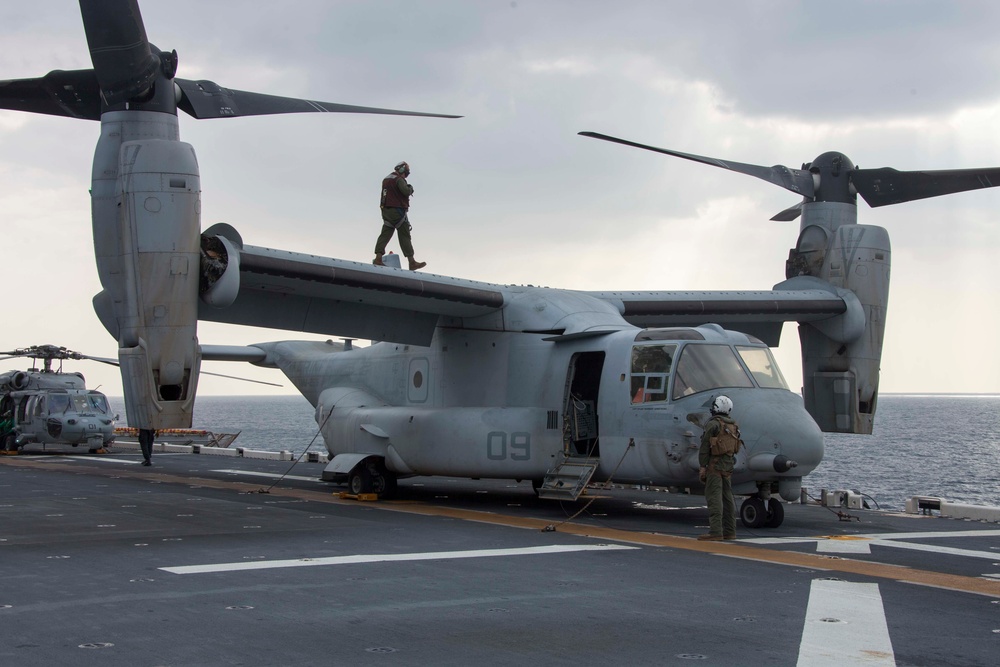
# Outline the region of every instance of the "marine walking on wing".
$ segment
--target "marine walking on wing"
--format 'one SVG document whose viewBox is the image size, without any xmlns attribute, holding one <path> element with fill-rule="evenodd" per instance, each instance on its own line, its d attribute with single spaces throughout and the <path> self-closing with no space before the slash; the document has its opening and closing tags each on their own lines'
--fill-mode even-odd
<svg viewBox="0 0 1000 667">
<path fill-rule="evenodd" d="M 404 161 L 397 164 L 392 172 L 382 181 L 380 204 L 383 223 L 383 229 L 376 242 L 374 265 L 385 266 L 382 259 L 387 245 L 394 233 L 398 233 L 398 238 L 401 249 L 408 262 L 408 268 L 414 271 L 424 267 L 427 263 L 415 261 L 411 238 L 411 226 L 408 216 L 409 200 L 415 190 L 406 180 L 410 173 L 409 165 Z"/>
</svg>

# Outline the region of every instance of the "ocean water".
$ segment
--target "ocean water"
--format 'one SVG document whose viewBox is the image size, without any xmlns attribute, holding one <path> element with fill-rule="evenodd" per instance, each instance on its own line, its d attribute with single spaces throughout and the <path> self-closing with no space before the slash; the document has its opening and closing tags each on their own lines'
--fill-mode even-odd
<svg viewBox="0 0 1000 667">
<path fill-rule="evenodd" d="M 819 468 L 802 481 L 811 496 L 818 497 L 821 489 L 852 489 L 867 495 L 869 504 L 884 509 L 902 510 L 908 498 L 915 495 L 935 496 L 959 503 L 1000 506 L 1000 395 L 884 395 L 880 397 L 873 436 L 825 434 L 825 457 Z M 198 397 L 193 427 L 220 433 L 240 433 L 234 445 L 253 449 L 288 450 L 298 455 L 306 450 L 324 452 L 326 447 L 318 435 L 312 407 L 302 396 L 243 396 L 221 397 Z M 109 397 L 112 406 L 124 419 L 124 405 L 121 398 Z"/>
</svg>

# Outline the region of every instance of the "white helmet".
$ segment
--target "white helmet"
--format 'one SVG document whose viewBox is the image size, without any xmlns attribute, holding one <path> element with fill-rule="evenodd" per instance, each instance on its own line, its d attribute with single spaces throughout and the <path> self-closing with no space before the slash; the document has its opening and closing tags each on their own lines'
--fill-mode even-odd
<svg viewBox="0 0 1000 667">
<path fill-rule="evenodd" d="M 734 407 L 731 399 L 723 394 L 714 399 L 711 405 L 711 413 L 714 415 L 729 415 Z"/>
</svg>

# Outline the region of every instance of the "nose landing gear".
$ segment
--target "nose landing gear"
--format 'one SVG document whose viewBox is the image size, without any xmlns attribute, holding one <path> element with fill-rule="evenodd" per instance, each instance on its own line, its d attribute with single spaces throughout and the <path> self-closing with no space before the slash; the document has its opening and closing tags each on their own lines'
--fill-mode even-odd
<svg viewBox="0 0 1000 667">
<path fill-rule="evenodd" d="M 748 528 L 776 528 L 782 524 L 784 516 L 783 504 L 777 499 L 772 497 L 766 501 L 758 496 L 753 496 L 746 499 L 740 507 L 740 518 L 744 526 Z"/>
</svg>

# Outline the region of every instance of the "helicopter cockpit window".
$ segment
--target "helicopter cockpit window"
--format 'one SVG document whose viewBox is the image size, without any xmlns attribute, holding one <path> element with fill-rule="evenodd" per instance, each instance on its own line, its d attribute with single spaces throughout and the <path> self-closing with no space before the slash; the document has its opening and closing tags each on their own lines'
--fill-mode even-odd
<svg viewBox="0 0 1000 667">
<path fill-rule="evenodd" d="M 682 350 L 677 366 L 672 397 L 676 399 L 696 393 L 724 387 L 754 387 L 753 383 L 739 362 L 732 348 L 726 345 L 688 345 Z"/>
<path fill-rule="evenodd" d="M 631 400 L 633 404 L 665 401 L 667 397 L 666 393 L 667 381 L 676 351 L 677 345 L 637 345 L 632 347 L 631 362 Z"/>
<path fill-rule="evenodd" d="M 75 412 L 83 414 L 84 413 L 93 413 L 94 409 L 91 405 L 88 396 L 80 394 L 72 395 L 72 407 Z"/>
<path fill-rule="evenodd" d="M 789 389 L 786 382 L 769 349 L 767 348 L 737 346 L 738 352 L 759 386 L 765 388 Z"/>
<path fill-rule="evenodd" d="M 87 411 L 95 411 L 106 415 L 110 410 L 106 397 L 102 394 L 93 393 L 86 396 L 89 407 Z"/>
<path fill-rule="evenodd" d="M 48 396 L 48 414 L 61 414 L 66 412 L 70 406 L 70 395 L 53 393 Z"/>
</svg>

